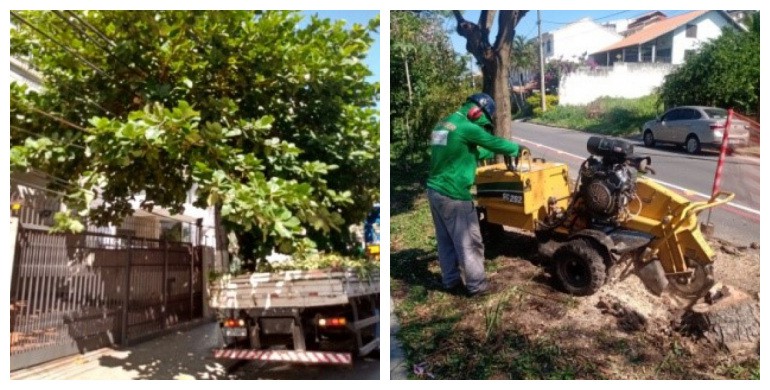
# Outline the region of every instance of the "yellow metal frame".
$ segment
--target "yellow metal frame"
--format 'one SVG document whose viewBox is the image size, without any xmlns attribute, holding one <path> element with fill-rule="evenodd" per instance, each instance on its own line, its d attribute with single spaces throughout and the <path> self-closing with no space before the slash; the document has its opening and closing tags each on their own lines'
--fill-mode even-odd
<svg viewBox="0 0 770 390">
<path fill-rule="evenodd" d="M 702 211 L 727 203 L 735 197 L 733 193 L 719 192 L 707 201 L 693 202 L 668 188 L 646 177 L 637 177 L 637 198 L 629 207 L 631 214 L 619 223 L 623 228 L 647 233 L 655 237 L 648 247 L 651 255 L 647 259 L 657 257 L 667 275 L 686 274 L 692 272 L 688 258 L 702 265 L 712 264 L 714 257 L 714 252 L 700 231 L 698 216 Z M 527 170 L 509 170 L 505 163 L 478 167 L 476 178 L 477 189 L 489 185 L 499 183 L 520 183 L 523 196 L 522 204 L 515 204 L 498 197 L 476 197 L 477 204 L 485 209 L 488 222 L 514 227 L 527 231 L 534 231 L 538 221 L 542 221 L 548 213 L 548 198 L 553 197 L 556 201 L 555 206 L 566 209 L 571 196 L 568 167 L 564 164 L 529 161 Z"/>
<path fill-rule="evenodd" d="M 536 221 L 541 220 L 548 214 L 548 199 L 553 196 L 556 201 L 555 206 L 566 209 L 569 204 L 570 194 L 568 168 L 565 164 L 536 161 L 529 161 L 527 165 L 528 169 L 511 171 L 503 163 L 484 166 L 477 169 L 476 180 L 477 191 L 486 184 L 503 183 L 521 183 L 522 200 L 521 204 L 513 203 L 502 198 L 477 196 L 476 200 L 478 205 L 486 209 L 488 221 L 492 223 L 515 227 L 523 230 L 534 231 L 536 226 Z"/>
</svg>

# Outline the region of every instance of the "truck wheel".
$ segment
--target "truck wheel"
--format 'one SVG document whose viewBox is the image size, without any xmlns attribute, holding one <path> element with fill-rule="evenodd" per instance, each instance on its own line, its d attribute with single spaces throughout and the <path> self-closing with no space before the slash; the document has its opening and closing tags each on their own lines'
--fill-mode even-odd
<svg viewBox="0 0 770 390">
<path fill-rule="evenodd" d="M 604 285 L 606 278 L 606 269 L 603 257 L 587 240 L 578 239 L 569 242 L 557 250 L 554 254 L 554 272 L 556 277 L 567 292 L 573 295 L 577 295 L 581 296 L 590 295 L 598 291 Z"/>
</svg>

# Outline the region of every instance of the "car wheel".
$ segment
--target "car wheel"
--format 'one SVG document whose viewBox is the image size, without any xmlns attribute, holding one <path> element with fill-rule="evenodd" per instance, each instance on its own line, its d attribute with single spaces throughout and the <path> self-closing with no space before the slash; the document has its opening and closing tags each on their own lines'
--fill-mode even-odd
<svg viewBox="0 0 770 390">
<path fill-rule="evenodd" d="M 701 145 L 699 140 L 697 136 L 693 134 L 689 135 L 686 141 L 685 146 L 686 151 L 690 154 L 695 154 L 699 153 L 701 149 Z"/>
<path fill-rule="evenodd" d="M 644 133 L 643 138 L 644 145 L 647 147 L 654 147 L 655 145 L 655 141 L 654 136 L 651 130 L 647 129 Z"/>
</svg>

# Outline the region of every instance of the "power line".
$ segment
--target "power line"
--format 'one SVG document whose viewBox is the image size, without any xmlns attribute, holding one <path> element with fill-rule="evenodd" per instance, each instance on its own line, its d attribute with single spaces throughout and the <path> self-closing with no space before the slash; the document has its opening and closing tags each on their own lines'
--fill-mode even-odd
<svg viewBox="0 0 770 390">
<path fill-rule="evenodd" d="M 95 71 L 102 75 L 106 76 L 106 74 L 103 70 L 92 63 L 65 45 L 61 43 L 52 37 L 33 25 L 29 22 L 17 14 L 13 11 L 10 11 L 11 15 L 32 29 L 39 34 L 45 37 L 54 43 L 62 48 L 70 54 L 74 56 Z"/>
<path fill-rule="evenodd" d="M 138 75 L 145 78 L 150 77 L 145 72 L 140 69 L 132 67 L 125 63 L 113 53 L 113 51 L 108 48 L 104 46 L 89 35 L 85 33 L 82 28 L 78 27 L 73 23 L 64 15 L 58 11 L 53 11 L 55 15 L 61 19 L 81 36 L 85 38 L 95 44 L 99 49 L 103 51 L 109 56 L 113 58 L 118 62 L 128 69 L 133 72 L 138 72 Z M 82 19 L 75 17 L 75 19 L 83 23 Z M 72 11 L 68 11 L 68 14 L 75 15 Z M 107 42 L 112 43 L 111 41 L 107 40 Z M 97 33 L 98 35 L 101 33 Z"/>
<path fill-rule="evenodd" d="M 41 134 L 12 125 L 10 127 L 15 130 L 34 136 L 38 138 L 39 139 L 44 137 L 50 139 L 52 139 L 51 138 Z M 87 149 L 83 146 L 66 142 L 60 142 L 60 144 L 70 146 L 84 150 L 86 150 Z"/>
<path fill-rule="evenodd" d="M 63 124 L 76 129 L 85 132 L 89 132 L 86 129 L 58 116 L 48 113 L 37 108 L 32 106 L 27 105 L 21 101 L 11 98 L 10 100 L 40 114 L 57 121 Z"/>
<path fill-rule="evenodd" d="M 112 47 L 116 47 L 117 45 L 103 33 L 92 25 L 86 21 L 85 21 L 72 11 L 64 11 L 69 14 L 79 22 L 84 25 Z"/>
<path fill-rule="evenodd" d="M 613 16 L 628 12 L 630 11 L 628 10 L 623 10 L 625 11 L 621 11 L 610 14 L 602 17 L 593 19 L 594 20 L 600 20 L 612 17 Z"/>
</svg>

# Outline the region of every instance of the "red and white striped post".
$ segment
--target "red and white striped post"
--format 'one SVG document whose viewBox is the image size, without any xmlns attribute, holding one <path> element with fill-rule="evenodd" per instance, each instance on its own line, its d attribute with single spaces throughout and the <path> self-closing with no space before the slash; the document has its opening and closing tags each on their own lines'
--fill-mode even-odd
<svg viewBox="0 0 770 390">
<path fill-rule="evenodd" d="M 729 132 L 734 112 L 732 108 L 730 108 L 725 122 L 719 157 L 717 164 L 711 195 L 712 199 L 719 192 L 724 161 L 729 142 L 728 141 Z M 710 224 L 711 210 L 710 208 L 707 220 L 707 224 Z"/>
</svg>

